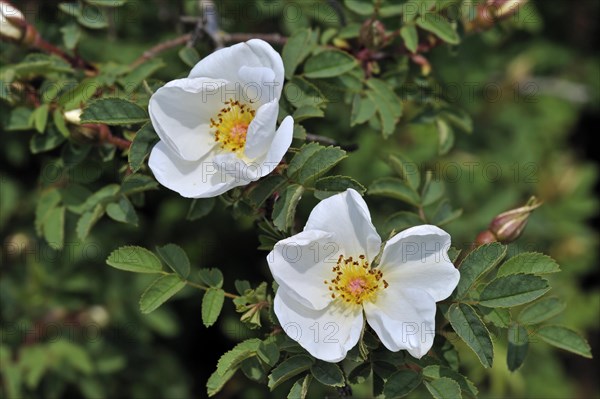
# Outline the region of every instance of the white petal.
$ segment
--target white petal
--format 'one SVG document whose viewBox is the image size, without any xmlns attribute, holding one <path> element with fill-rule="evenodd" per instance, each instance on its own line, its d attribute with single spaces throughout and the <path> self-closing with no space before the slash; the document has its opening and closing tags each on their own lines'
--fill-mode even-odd
<svg viewBox="0 0 600 399">
<path fill-rule="evenodd" d="M 368 324 L 373 328 L 386 348 L 394 352 L 403 349 L 407 350 L 414 358 L 421 358 L 432 348 L 435 332 L 435 316 L 436 308 L 435 301 L 427 292 L 415 289 L 406 289 L 400 290 L 390 283 L 389 287 L 378 293 L 375 302 L 367 302 L 363 304 Z"/>
<path fill-rule="evenodd" d="M 149 159 L 149 166 L 159 183 L 185 197 L 192 198 L 205 198 L 217 196 L 227 191 L 232 188 L 244 184 L 248 182 L 235 181 L 228 176 L 222 174 L 214 164 L 212 160 L 207 158 L 203 160 L 190 162 L 183 160 L 175 153 L 161 140 L 152 150 Z"/>
<path fill-rule="evenodd" d="M 321 201 L 312 211 L 305 226 L 305 230 L 315 229 L 334 233 L 338 242 L 344 251 L 345 258 L 351 256 L 356 257 L 364 253 L 369 261 L 373 261 L 380 249 L 381 240 L 372 223 L 367 205 L 359 193 L 351 188 L 344 192 L 330 197 Z"/>
<path fill-rule="evenodd" d="M 348 307 L 336 301 L 323 310 L 314 310 L 307 308 L 287 295 L 284 289 L 280 287 L 274 299 L 274 310 L 283 329 L 290 338 L 296 341 L 313 356 L 321 360 L 334 363 L 343 360 L 350 349 L 355 346 L 359 339 L 363 325 L 362 307 L 358 306 Z"/>
<path fill-rule="evenodd" d="M 217 153 L 213 158 L 213 162 L 221 174 L 231 180 L 237 182 L 236 186 L 248 184 L 248 183 L 259 179 L 262 175 L 263 169 L 261 164 L 251 161 L 247 162 L 234 153 L 226 151 L 222 151 Z"/>
<path fill-rule="evenodd" d="M 391 238 L 385 245 L 380 263 L 380 267 L 388 283 L 426 291 L 437 301 L 447 298 L 452 292 L 458 283 L 460 276 L 459 272 L 450 261 L 447 252 L 450 245 L 450 235 L 443 230 L 433 225 L 423 225 L 407 229 Z"/>
<path fill-rule="evenodd" d="M 245 156 L 251 159 L 259 158 L 267 153 L 270 145 L 273 140 L 276 130 L 275 130 L 279 109 L 279 105 L 277 99 L 258 108 L 254 118 L 248 128 L 244 152 Z"/>
<path fill-rule="evenodd" d="M 210 119 L 216 116 L 223 105 L 221 92 L 226 88 L 227 81 L 201 78 L 196 79 L 182 79 L 171 81 L 156 91 L 149 101 L 149 112 L 152 123 L 159 137 L 176 153 L 185 160 L 192 161 L 198 160 L 210 152 L 215 145 L 215 141 L 209 130 Z"/>
<path fill-rule="evenodd" d="M 263 162 L 264 170 L 269 170 L 271 171 L 276 168 L 290 147 L 293 137 L 294 121 L 291 116 L 287 116 L 282 122 L 276 132 L 265 159 Z"/>
<path fill-rule="evenodd" d="M 269 102 L 276 98 L 280 98 L 283 86 L 284 68 L 281 56 L 265 41 L 258 39 L 253 39 L 249 41 L 218 50 L 201 60 L 190 72 L 189 78 L 200 77 L 219 78 L 228 80 L 232 82 L 239 82 L 249 89 L 257 84 L 261 87 L 260 99 L 262 104 Z M 267 68 L 265 69 L 251 69 L 253 68 Z M 272 74 L 266 70 L 271 69 Z"/>
<path fill-rule="evenodd" d="M 305 306 L 318 310 L 325 308 L 332 300 L 330 291 L 324 281 L 332 279 L 335 275 L 332 269 L 336 264 L 339 253 L 339 248 L 333 240 L 332 234 L 315 230 L 302 232 L 277 243 L 267 258 L 270 269 L 274 279 L 287 294 Z"/>
</svg>

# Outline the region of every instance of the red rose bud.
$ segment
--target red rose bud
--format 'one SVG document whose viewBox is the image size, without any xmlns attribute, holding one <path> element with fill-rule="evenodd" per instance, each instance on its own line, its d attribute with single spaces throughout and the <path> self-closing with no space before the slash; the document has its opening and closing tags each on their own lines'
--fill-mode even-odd
<svg viewBox="0 0 600 399">
<path fill-rule="evenodd" d="M 387 37 L 383 23 L 377 20 L 370 18 L 365 21 L 361 27 L 359 36 L 359 40 L 361 44 L 370 49 L 376 49 L 381 47 L 386 44 Z"/>
<path fill-rule="evenodd" d="M 496 216 L 489 226 L 489 231 L 493 233 L 497 240 L 503 243 L 509 243 L 515 241 L 520 236 L 526 225 L 530 214 L 534 210 L 539 207 L 542 203 L 538 201 L 535 197 L 531 197 L 525 206 L 508 211 Z"/>
</svg>

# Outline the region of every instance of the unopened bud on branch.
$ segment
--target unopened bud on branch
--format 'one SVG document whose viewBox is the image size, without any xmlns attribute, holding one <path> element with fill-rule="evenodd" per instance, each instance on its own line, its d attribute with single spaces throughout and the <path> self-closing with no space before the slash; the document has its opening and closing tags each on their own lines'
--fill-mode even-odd
<svg viewBox="0 0 600 399">
<path fill-rule="evenodd" d="M 0 38 L 12 40 L 19 42 L 23 40 L 26 32 L 26 24 L 24 16 L 21 11 L 8 2 L 0 0 Z"/>
<path fill-rule="evenodd" d="M 505 243 L 513 242 L 520 236 L 526 225 L 530 214 L 542 204 L 535 197 L 531 197 L 528 201 L 526 205 L 500 214 L 489 224 L 489 231 L 492 232 L 498 241 Z"/>
<path fill-rule="evenodd" d="M 377 20 L 370 18 L 365 21 L 361 27 L 360 32 L 359 39 L 362 45 L 370 49 L 377 49 L 383 47 L 386 43 L 387 37 L 383 23 Z"/>
</svg>

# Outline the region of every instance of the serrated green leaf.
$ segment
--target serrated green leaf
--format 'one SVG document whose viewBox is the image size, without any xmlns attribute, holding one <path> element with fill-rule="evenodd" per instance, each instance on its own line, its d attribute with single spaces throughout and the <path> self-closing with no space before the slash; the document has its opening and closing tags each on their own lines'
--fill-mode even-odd
<svg viewBox="0 0 600 399">
<path fill-rule="evenodd" d="M 268 387 L 272 390 L 285 381 L 310 368 L 314 361 L 310 356 L 302 355 L 296 355 L 287 359 L 275 368 L 272 371 L 268 378 Z"/>
<path fill-rule="evenodd" d="M 498 327 L 503 328 L 508 328 L 510 324 L 511 320 L 511 315 L 509 310 L 505 308 L 488 308 L 483 306 L 479 306 L 478 309 L 483 315 L 485 321 L 489 322 Z"/>
<path fill-rule="evenodd" d="M 548 326 L 543 326 L 535 332 L 535 336 L 538 336 L 546 342 L 554 346 L 574 353 L 587 358 L 592 358 L 591 348 L 587 341 L 580 335 L 576 332 L 564 326 L 550 325 Z"/>
<path fill-rule="evenodd" d="M 216 395 L 233 376 L 238 369 L 239 368 L 234 368 L 228 370 L 222 375 L 215 371 L 209 378 L 206 385 L 207 389 L 207 393 L 209 397 Z"/>
<path fill-rule="evenodd" d="M 416 20 L 417 25 L 423 29 L 428 31 L 434 34 L 444 41 L 451 44 L 457 44 L 460 42 L 460 38 L 451 24 L 446 19 L 443 15 L 434 13 L 426 13 L 419 16 Z"/>
<path fill-rule="evenodd" d="M 530 252 L 526 253 L 523 253 L 513 257 L 506 261 L 498 270 L 498 277 L 521 273 L 530 274 L 544 274 L 555 273 L 560 271 L 558 264 L 550 257 L 541 253 Z"/>
<path fill-rule="evenodd" d="M 261 207 L 265 201 L 284 186 L 287 181 L 284 176 L 278 175 L 271 175 L 261 179 L 260 179 L 248 194 L 248 198 L 252 203 L 255 207 Z"/>
<path fill-rule="evenodd" d="M 528 351 L 529 339 L 528 331 L 522 326 L 518 324 L 512 324 L 507 331 L 508 337 L 507 364 L 510 371 L 515 371 L 521 366 L 524 361 Z"/>
<path fill-rule="evenodd" d="M 119 98 L 102 98 L 94 101 L 88 104 L 81 116 L 81 124 L 98 123 L 110 125 L 128 125 L 148 122 L 149 118 L 147 112 L 135 103 Z"/>
<path fill-rule="evenodd" d="M 546 280 L 538 276 L 522 274 L 516 274 L 497 278 L 489 283 L 480 294 L 479 301 L 481 305 L 489 307 L 511 307 L 516 306 L 530 302 L 538 298 L 547 292 L 550 288 Z"/>
<path fill-rule="evenodd" d="M 324 111 L 319 108 L 315 106 L 309 105 L 304 105 L 294 110 L 293 117 L 295 122 L 300 122 L 307 119 L 314 118 L 319 118 L 324 117 Z"/>
<path fill-rule="evenodd" d="M 473 308 L 466 304 L 452 304 L 449 309 L 447 315 L 452 327 L 458 335 L 475 353 L 484 367 L 488 368 L 492 366 L 493 360 L 493 344 L 488 330 Z"/>
<path fill-rule="evenodd" d="M 81 208 L 85 211 L 89 211 L 93 209 L 97 206 L 112 201 L 116 198 L 119 191 L 119 185 L 115 184 L 110 184 L 100 189 L 87 198 Z"/>
<path fill-rule="evenodd" d="M 295 382 L 288 394 L 287 399 L 304 399 L 306 398 L 312 377 L 309 373 Z"/>
<path fill-rule="evenodd" d="M 343 192 L 350 188 L 355 190 L 362 195 L 365 193 L 366 189 L 363 185 L 350 177 L 346 176 L 329 176 L 320 179 L 315 182 L 315 187 L 316 191 L 314 193 L 315 197 L 322 200 L 331 196 L 337 193 Z"/>
<path fill-rule="evenodd" d="M 150 251 L 144 248 L 136 246 L 125 246 L 117 249 L 110 254 L 106 261 L 107 264 L 118 269 L 128 271 L 140 273 L 160 273 L 162 270 L 162 265 L 159 259 Z"/>
<path fill-rule="evenodd" d="M 101 219 L 105 212 L 104 206 L 99 204 L 95 206 L 92 210 L 89 210 L 83 213 L 78 220 L 76 228 L 76 232 L 78 237 L 82 241 L 86 239 L 94 225 Z"/>
<path fill-rule="evenodd" d="M 366 16 L 374 14 L 374 8 L 372 0 L 344 0 L 345 6 L 350 10 L 362 16 Z"/>
<path fill-rule="evenodd" d="M 439 365 L 431 365 L 424 368 L 422 372 L 424 377 L 433 379 L 437 379 L 445 377 L 449 378 L 457 382 L 461 390 L 470 396 L 476 398 L 478 394 L 478 390 L 474 384 L 464 376 L 459 373 L 451 368 Z"/>
<path fill-rule="evenodd" d="M 454 298 L 461 298 L 467 295 L 476 281 L 482 277 L 502 261 L 505 256 L 507 251 L 507 247 L 499 243 L 490 243 L 479 247 L 470 252 L 460 265 L 460 279 L 454 293 Z"/>
<path fill-rule="evenodd" d="M 286 79 L 291 79 L 298 66 L 310 53 L 314 49 L 313 32 L 309 29 L 298 29 L 289 37 L 282 50 L 281 56 L 284 64 Z"/>
<path fill-rule="evenodd" d="M 368 187 L 368 195 L 376 195 L 388 197 L 400 200 L 412 205 L 417 206 L 419 205 L 420 199 L 419 195 L 401 179 L 390 177 L 385 177 L 376 180 Z"/>
<path fill-rule="evenodd" d="M 223 274 L 219 269 L 215 268 L 207 269 L 209 268 L 205 268 L 198 271 L 198 278 L 205 284 L 210 287 L 221 288 L 223 284 Z"/>
<path fill-rule="evenodd" d="M 296 208 L 301 197 L 304 192 L 304 187 L 297 184 L 292 184 L 287 187 L 275 204 L 273 210 L 273 224 L 282 231 L 285 231 L 293 225 Z"/>
<path fill-rule="evenodd" d="M 317 143 L 312 142 L 303 145 L 300 149 L 298 153 L 296 153 L 290 162 L 287 169 L 287 175 L 292 177 L 298 174 L 300 170 L 304 165 L 313 155 L 319 151 L 324 147 Z"/>
<path fill-rule="evenodd" d="M 71 110 L 80 108 L 90 100 L 95 95 L 97 91 L 103 88 L 104 84 L 100 78 L 96 76 L 82 79 L 81 82 L 68 90 L 59 97 L 58 102 L 65 110 Z"/>
<path fill-rule="evenodd" d="M 394 155 L 390 155 L 389 160 L 390 164 L 394 170 L 401 178 L 407 182 L 410 187 L 416 191 L 420 185 L 420 172 L 418 167 L 416 163 L 411 161 L 406 157 L 399 154 Z"/>
<path fill-rule="evenodd" d="M 121 196 L 117 202 L 109 203 L 106 207 L 106 212 L 109 217 L 116 221 L 120 222 L 127 223 L 137 226 L 139 220 L 135 209 L 129 200 L 125 196 Z"/>
<path fill-rule="evenodd" d="M 416 27 L 411 24 L 409 25 L 404 25 L 400 30 L 400 34 L 404 42 L 405 46 L 410 52 L 415 53 L 418 46 L 418 35 Z"/>
<path fill-rule="evenodd" d="M 357 93 L 354 96 L 352 105 L 352 109 L 350 119 L 350 126 L 353 126 L 364 123 L 371 119 L 375 115 L 377 108 L 375 104 L 371 98 Z"/>
<path fill-rule="evenodd" d="M 322 108 L 326 101 L 325 96 L 317 86 L 305 79 L 299 76 L 295 76 L 288 82 L 286 84 L 284 88 L 284 93 L 287 100 L 296 108 L 301 108 L 305 106 L 316 108 Z"/>
<path fill-rule="evenodd" d="M 152 312 L 178 292 L 187 284 L 174 274 L 170 274 L 158 278 L 145 290 L 140 299 L 140 311 L 145 314 Z"/>
<path fill-rule="evenodd" d="M 336 165 L 342 160 L 347 157 L 346 152 L 338 147 L 325 147 L 315 143 L 310 143 L 302 147 L 299 153 L 296 154 L 290 163 L 287 173 L 290 178 L 302 184 L 308 184 L 328 171 Z"/>
<path fill-rule="evenodd" d="M 258 348 L 262 341 L 256 338 L 252 338 L 238 344 L 233 348 L 221 356 L 217 364 L 217 369 L 215 373 L 220 376 L 224 376 L 232 370 L 235 370 L 243 360 L 256 355 Z"/>
<path fill-rule="evenodd" d="M 257 356 L 265 363 L 270 366 L 274 366 L 279 360 L 280 356 L 280 352 L 278 346 L 273 342 L 263 341 L 259 346 L 257 352 Z"/>
<path fill-rule="evenodd" d="M 150 190 L 158 189 L 158 183 L 151 177 L 146 175 L 140 174 L 133 174 L 128 176 L 124 179 L 122 184 L 120 188 L 120 193 L 124 195 L 130 195 Z"/>
<path fill-rule="evenodd" d="M 191 266 L 190 261 L 187 255 L 183 249 L 179 245 L 169 243 L 161 247 L 157 247 L 156 250 L 159 255 L 166 264 L 178 275 L 185 280 L 189 275 Z"/>
<path fill-rule="evenodd" d="M 318 360 L 310 367 L 311 373 L 316 380 L 325 385 L 330 386 L 341 387 L 345 385 L 345 380 L 344 375 L 339 367 L 335 363 L 331 363 Z"/>
<path fill-rule="evenodd" d="M 212 211 L 214 207 L 216 202 L 214 197 L 212 198 L 206 198 L 194 199 L 190 205 L 190 207 L 186 216 L 186 219 L 190 221 L 194 221 L 199 219 L 207 215 Z"/>
<path fill-rule="evenodd" d="M 522 310 L 517 317 L 517 320 L 522 324 L 528 325 L 540 323 L 553 317 L 561 313 L 566 308 L 566 304 L 558 298 L 554 297 L 548 297 L 529 305 Z"/>
<path fill-rule="evenodd" d="M 33 154 L 37 154 L 55 149 L 59 146 L 65 141 L 65 137 L 55 128 L 51 125 L 45 134 L 36 134 L 31 137 L 30 144 L 30 150 Z"/>
<path fill-rule="evenodd" d="M 355 367 L 349 374 L 348 377 L 348 381 L 352 384 L 361 384 L 365 382 L 369 377 L 371 375 L 372 369 L 370 362 L 366 362 Z"/>
<path fill-rule="evenodd" d="M 389 137 L 394 131 L 403 112 L 403 105 L 399 98 L 386 82 L 375 78 L 371 78 L 366 82 L 370 89 L 367 91 L 367 95 L 376 106 L 380 118 L 383 137 L 385 138 Z"/>
<path fill-rule="evenodd" d="M 397 398 L 405 396 L 408 394 L 421 384 L 422 378 L 421 374 L 412 370 L 399 370 L 389 376 L 384 386 L 383 391 L 385 398 Z"/>
<path fill-rule="evenodd" d="M 203 297 L 202 304 L 202 320 L 205 327 L 209 327 L 213 325 L 217 320 L 222 308 L 224 301 L 224 292 L 222 289 L 212 288 L 206 291 Z"/>
<path fill-rule="evenodd" d="M 462 397 L 460 387 L 458 383 L 454 380 L 448 377 L 441 377 L 441 378 L 428 382 L 429 381 L 424 382 L 427 389 L 435 399 L 461 399 Z"/>
<path fill-rule="evenodd" d="M 349 71 L 358 65 L 356 59 L 347 53 L 337 50 L 332 50 L 328 49 L 310 57 L 306 62 L 304 68 L 304 75 L 309 78 L 328 78 L 341 75 Z"/>
<path fill-rule="evenodd" d="M 428 206 L 434 203 L 443 197 L 445 189 L 444 184 L 442 180 L 434 179 L 431 171 L 427 171 L 425 177 L 425 181 L 422 188 L 421 194 L 422 202 L 422 206 Z"/>
<path fill-rule="evenodd" d="M 129 147 L 128 159 L 131 170 L 135 173 L 142 167 L 145 160 L 153 146 L 157 143 L 159 139 L 151 124 L 147 123 L 137 132 L 132 141 L 130 148 Z"/>
<path fill-rule="evenodd" d="M 157 71 L 166 66 L 163 60 L 159 58 L 155 58 L 145 62 L 138 66 L 126 75 L 118 79 L 118 83 L 123 87 L 124 87 L 127 93 L 131 92 L 139 86 L 142 82 L 150 77 Z"/>
<path fill-rule="evenodd" d="M 61 206 L 59 207 L 55 207 L 50 210 L 43 221 L 43 234 L 49 246 L 54 249 L 59 250 L 63 248 L 64 242 L 65 218 L 65 207 Z"/>
</svg>

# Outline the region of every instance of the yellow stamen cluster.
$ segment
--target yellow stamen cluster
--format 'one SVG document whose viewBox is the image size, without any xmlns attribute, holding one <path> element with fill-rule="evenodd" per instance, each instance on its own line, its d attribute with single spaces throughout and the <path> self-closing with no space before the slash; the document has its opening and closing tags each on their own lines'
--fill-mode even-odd
<svg viewBox="0 0 600 399">
<path fill-rule="evenodd" d="M 214 129 L 215 141 L 219 143 L 222 149 L 238 153 L 243 150 L 246 142 L 246 138 L 248 127 L 251 122 L 254 118 L 256 111 L 236 100 L 230 99 L 224 103 L 225 105 L 219 112 L 216 119 L 211 118 L 211 122 L 210 127 Z"/>
<path fill-rule="evenodd" d="M 329 288 L 332 298 L 337 298 L 347 303 L 360 305 L 365 301 L 374 300 L 376 295 L 379 290 L 387 288 L 389 284 L 383 278 L 383 274 L 380 269 L 371 268 L 365 256 L 361 254 L 356 261 L 351 257 L 346 258 L 340 254 L 336 266 L 331 269 L 336 274 L 333 279 L 323 281 Z"/>
</svg>

